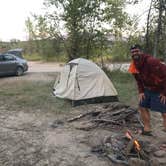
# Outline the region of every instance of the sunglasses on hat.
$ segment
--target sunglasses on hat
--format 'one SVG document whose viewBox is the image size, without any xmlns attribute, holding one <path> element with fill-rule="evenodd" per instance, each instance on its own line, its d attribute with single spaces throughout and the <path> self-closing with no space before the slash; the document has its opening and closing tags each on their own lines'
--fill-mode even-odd
<svg viewBox="0 0 166 166">
<path fill-rule="evenodd" d="M 132 53 L 136 53 L 140 52 L 140 49 L 133 49 L 129 51 Z"/>
</svg>

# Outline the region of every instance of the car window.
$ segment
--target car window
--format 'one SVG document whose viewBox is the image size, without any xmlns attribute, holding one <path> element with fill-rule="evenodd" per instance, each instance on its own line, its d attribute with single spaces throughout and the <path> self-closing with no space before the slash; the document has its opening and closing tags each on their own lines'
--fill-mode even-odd
<svg viewBox="0 0 166 166">
<path fill-rule="evenodd" d="M 4 59 L 2 55 L 0 55 L 0 61 L 4 61 Z"/>
<path fill-rule="evenodd" d="M 15 57 L 11 55 L 4 55 L 4 60 L 7 61 L 11 61 L 15 60 Z"/>
<path fill-rule="evenodd" d="M 23 58 L 22 53 L 18 51 L 8 51 L 8 53 L 15 55 L 21 58 Z"/>
</svg>

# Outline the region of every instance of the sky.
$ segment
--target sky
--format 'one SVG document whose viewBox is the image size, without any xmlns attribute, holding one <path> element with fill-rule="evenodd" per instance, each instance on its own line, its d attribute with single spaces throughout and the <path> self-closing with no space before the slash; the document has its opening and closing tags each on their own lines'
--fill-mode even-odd
<svg viewBox="0 0 166 166">
<path fill-rule="evenodd" d="M 12 39 L 26 40 L 27 38 L 25 23 L 25 21 L 29 15 L 30 16 L 32 15 L 29 13 L 41 14 L 43 10 L 43 1 L 45 0 L 0 0 L 0 40 L 5 41 L 9 41 Z M 143 2 L 139 5 L 131 6 L 133 5 L 128 6 L 126 10 L 127 10 L 128 13 L 132 15 L 136 14 L 141 15 L 145 10 L 148 5 L 149 7 L 150 0 L 143 0 Z M 141 17 L 140 18 L 140 28 L 145 22 L 145 15 Z"/>
<path fill-rule="evenodd" d="M 140 28 L 144 25 L 145 25 L 146 20 L 147 18 L 148 10 L 150 6 L 150 1 L 152 0 L 142 0 L 141 3 L 133 5 L 128 5 L 126 8 L 126 12 L 130 14 L 132 16 L 137 15 L 135 14 L 139 15 L 137 16 L 139 23 L 138 27 Z"/>
<path fill-rule="evenodd" d="M 30 13 L 40 14 L 42 12 L 43 4 L 42 6 L 43 0 L 0 0 L 0 40 L 5 41 L 10 41 L 10 39 L 13 39 L 26 40 L 27 36 L 26 34 L 25 21 L 27 18 L 27 17 L 31 15 Z"/>
</svg>

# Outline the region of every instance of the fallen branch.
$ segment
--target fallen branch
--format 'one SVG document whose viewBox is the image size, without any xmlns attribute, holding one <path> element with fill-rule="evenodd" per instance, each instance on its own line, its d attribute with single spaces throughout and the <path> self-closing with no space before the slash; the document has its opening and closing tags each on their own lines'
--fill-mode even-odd
<svg viewBox="0 0 166 166">
<path fill-rule="evenodd" d="M 93 111 L 89 112 L 86 113 L 82 114 L 81 114 L 73 118 L 67 120 L 67 122 L 72 122 L 82 118 L 88 115 L 98 116 L 97 115 L 101 112 L 99 111 Z"/>
<path fill-rule="evenodd" d="M 19 131 L 32 132 L 40 132 L 40 130 L 32 130 L 28 128 L 19 128 L 13 127 L 3 126 L 3 128 L 9 129 L 15 131 Z"/>
<path fill-rule="evenodd" d="M 94 119 L 90 121 L 94 122 L 105 123 L 109 123 L 118 125 L 122 126 L 123 124 L 117 122 L 112 120 L 102 119 Z"/>
</svg>

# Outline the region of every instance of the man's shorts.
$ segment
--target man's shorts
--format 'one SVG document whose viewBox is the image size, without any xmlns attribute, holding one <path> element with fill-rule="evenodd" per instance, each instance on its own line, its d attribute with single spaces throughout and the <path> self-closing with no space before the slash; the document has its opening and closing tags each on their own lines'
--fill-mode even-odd
<svg viewBox="0 0 166 166">
<path fill-rule="evenodd" d="M 161 103 L 160 99 L 159 95 L 160 97 L 160 93 L 152 91 L 146 89 L 144 93 L 145 95 L 145 99 L 143 99 L 143 101 L 139 103 L 140 106 L 146 108 L 151 109 L 149 110 L 154 111 L 162 113 L 166 113 L 166 102 L 165 104 Z"/>
</svg>

